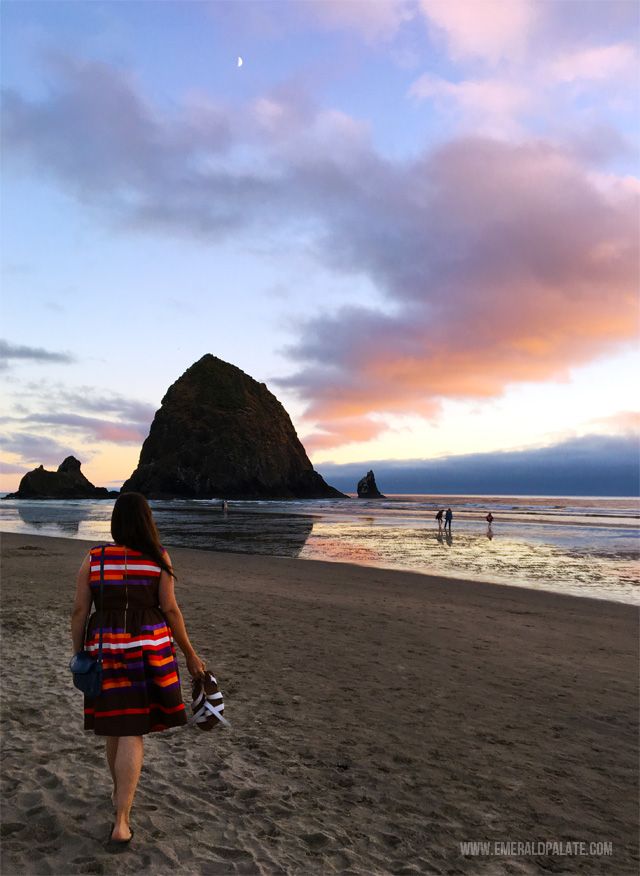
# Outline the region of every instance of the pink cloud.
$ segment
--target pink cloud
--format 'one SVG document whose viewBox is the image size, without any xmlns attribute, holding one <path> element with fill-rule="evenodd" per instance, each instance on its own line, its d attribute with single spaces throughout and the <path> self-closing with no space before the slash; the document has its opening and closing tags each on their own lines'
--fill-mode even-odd
<svg viewBox="0 0 640 876">
<path fill-rule="evenodd" d="M 97 421 L 91 425 L 94 440 L 122 444 L 137 444 L 142 442 L 146 437 L 146 432 L 135 426 L 125 426 L 114 423 Z"/>
<path fill-rule="evenodd" d="M 517 118 L 523 113 L 531 111 L 539 102 L 533 91 L 527 87 L 514 82 L 495 78 L 475 81 L 450 82 L 428 73 L 418 78 L 409 89 L 408 96 L 420 100 L 432 99 L 445 112 L 451 108 L 460 118 L 464 127 L 478 133 L 496 136 L 520 134 L 522 130 Z"/>
<path fill-rule="evenodd" d="M 122 444 L 140 444 L 145 438 L 148 432 L 148 427 L 147 423 L 116 422 L 109 420 L 81 415 L 69 412 L 50 412 L 52 413 L 33 414 L 18 418 L 5 417 L 3 422 L 18 424 L 22 428 L 26 427 L 30 428 L 36 425 L 44 427 L 50 431 L 62 434 L 79 431 L 84 434 L 84 440 Z"/>
<path fill-rule="evenodd" d="M 549 67 L 549 73 L 552 78 L 562 82 L 572 82 L 576 80 L 608 80 L 622 76 L 632 79 L 637 84 L 638 64 L 638 54 L 637 49 L 627 43 L 622 43 L 585 49 L 568 53 L 557 58 Z"/>
<path fill-rule="evenodd" d="M 470 57 L 478 57 L 494 63 L 506 58 L 522 55 L 538 15 L 538 6 L 529 0 L 435 0 L 420 0 L 419 7 L 436 32 L 444 33 L 451 58 L 455 60 Z"/>
</svg>

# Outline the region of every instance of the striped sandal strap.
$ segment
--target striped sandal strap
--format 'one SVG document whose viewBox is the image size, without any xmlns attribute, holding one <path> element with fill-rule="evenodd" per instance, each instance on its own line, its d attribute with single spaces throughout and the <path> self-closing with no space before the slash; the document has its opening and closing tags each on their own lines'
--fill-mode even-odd
<svg viewBox="0 0 640 876">
<path fill-rule="evenodd" d="M 223 715 L 224 705 L 222 693 L 218 690 L 217 681 L 211 672 L 206 672 L 204 679 L 200 678 L 194 679 L 192 685 L 192 692 L 193 700 L 191 706 L 193 714 L 192 723 L 196 724 L 202 730 L 210 730 L 219 722 L 228 727 L 232 726 Z"/>
<path fill-rule="evenodd" d="M 194 713 L 194 723 L 202 723 L 207 721 L 208 717 L 212 716 L 229 728 L 230 724 L 222 714 L 224 707 L 222 700 L 222 694 L 219 693 L 199 698 L 194 704 L 194 708 L 198 710 Z M 213 702 L 218 699 L 218 702 Z"/>
</svg>

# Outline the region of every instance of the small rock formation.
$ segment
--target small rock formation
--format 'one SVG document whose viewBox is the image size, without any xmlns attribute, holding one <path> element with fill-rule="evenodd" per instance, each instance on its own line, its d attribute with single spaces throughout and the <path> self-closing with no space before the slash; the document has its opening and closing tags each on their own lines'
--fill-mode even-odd
<svg viewBox="0 0 640 876">
<path fill-rule="evenodd" d="M 206 498 L 223 497 L 231 499 L 312 498 L 344 497 L 342 493 L 327 484 L 313 468 L 284 408 L 264 384 L 259 383 L 235 366 L 207 354 L 188 369 L 167 391 L 142 447 L 138 466 L 122 488 L 122 492 L 137 491 L 150 498 Z"/>
<path fill-rule="evenodd" d="M 107 498 L 118 494 L 101 487 L 96 487 L 82 474 L 80 461 L 73 456 L 69 456 L 61 463 L 56 472 L 45 470 L 42 465 L 24 475 L 20 482 L 17 492 L 8 495 L 4 498 L 19 499 L 78 499 Z"/>
<path fill-rule="evenodd" d="M 371 470 L 360 480 L 357 487 L 358 498 L 364 498 L 368 499 L 375 498 L 385 498 L 385 496 L 378 491 L 373 471 Z"/>
</svg>

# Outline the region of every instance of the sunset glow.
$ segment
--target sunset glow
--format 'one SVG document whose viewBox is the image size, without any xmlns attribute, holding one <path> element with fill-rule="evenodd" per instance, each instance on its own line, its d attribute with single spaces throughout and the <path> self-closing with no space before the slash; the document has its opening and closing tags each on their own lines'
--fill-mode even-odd
<svg viewBox="0 0 640 876">
<path fill-rule="evenodd" d="M 315 464 L 357 462 L 421 458 L 548 446 L 574 436 L 638 434 L 631 375 L 638 372 L 638 4 L 624 0 L 416 0 L 208 3 L 66 2 L 3 3 L 3 276 L 4 441 L 1 488 L 15 489 L 23 473 L 41 463 L 53 469 L 71 452 L 94 483 L 117 487 L 131 474 L 152 418 L 167 388 L 204 353 L 211 352 L 266 383 L 284 404 Z"/>
</svg>

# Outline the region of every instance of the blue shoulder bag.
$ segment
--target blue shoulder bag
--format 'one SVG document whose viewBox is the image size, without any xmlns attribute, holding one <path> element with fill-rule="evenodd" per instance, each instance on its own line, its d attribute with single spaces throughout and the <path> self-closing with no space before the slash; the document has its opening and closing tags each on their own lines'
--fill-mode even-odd
<svg viewBox="0 0 640 876">
<path fill-rule="evenodd" d="M 69 663 L 69 667 L 73 675 L 73 684 L 88 697 L 95 698 L 101 693 L 103 672 L 102 657 L 103 629 L 102 616 L 103 596 L 105 547 L 103 546 L 101 551 L 100 574 L 100 626 L 98 659 L 94 659 L 91 654 L 83 649 L 75 654 Z"/>
</svg>

